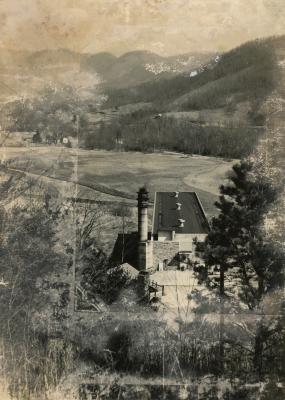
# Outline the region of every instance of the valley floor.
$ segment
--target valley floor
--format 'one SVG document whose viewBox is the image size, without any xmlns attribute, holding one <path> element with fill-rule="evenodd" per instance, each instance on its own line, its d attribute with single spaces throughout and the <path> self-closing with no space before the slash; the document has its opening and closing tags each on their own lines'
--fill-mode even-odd
<svg viewBox="0 0 285 400">
<path fill-rule="evenodd" d="M 196 191 L 208 216 L 214 215 L 216 211 L 213 204 L 217 197 L 220 185 L 225 182 L 226 176 L 236 160 L 225 160 L 220 158 L 199 156 L 189 156 L 177 153 L 152 153 L 146 154 L 135 152 L 113 152 L 98 150 L 69 149 L 61 146 L 43 146 L 9 147 L 0 147 L 0 160 L 4 163 L 8 163 L 9 167 L 36 176 L 41 176 L 49 180 L 50 185 L 60 188 L 62 184 L 67 182 L 71 185 L 77 182 L 78 186 L 78 195 L 83 198 L 112 201 L 131 201 L 136 199 L 136 192 L 140 186 L 146 185 L 153 198 L 154 191 L 169 191 L 173 190 L 190 191 Z M 76 180 L 74 172 L 76 162 L 78 166 Z"/>
</svg>

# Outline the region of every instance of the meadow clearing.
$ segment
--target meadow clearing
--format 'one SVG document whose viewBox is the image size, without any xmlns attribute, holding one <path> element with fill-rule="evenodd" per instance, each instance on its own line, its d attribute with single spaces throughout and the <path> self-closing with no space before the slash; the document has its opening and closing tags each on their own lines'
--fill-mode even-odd
<svg viewBox="0 0 285 400">
<path fill-rule="evenodd" d="M 42 175 L 43 179 L 59 189 L 63 187 L 66 192 L 66 182 L 72 186 L 76 183 L 78 184 L 78 197 L 85 199 L 112 201 L 125 201 L 131 205 L 135 206 L 136 193 L 140 186 L 147 185 L 152 199 L 155 191 L 196 191 L 198 194 L 207 216 L 211 217 L 216 212 L 214 204 L 219 192 L 219 186 L 225 182 L 227 174 L 236 160 L 225 160 L 221 158 L 198 156 L 192 156 L 176 153 L 159 153 L 117 152 L 98 150 L 86 150 L 53 146 L 34 146 L 12 147 L 0 147 L 0 160 L 8 165 L 12 169 L 23 171 L 32 176 Z"/>
</svg>

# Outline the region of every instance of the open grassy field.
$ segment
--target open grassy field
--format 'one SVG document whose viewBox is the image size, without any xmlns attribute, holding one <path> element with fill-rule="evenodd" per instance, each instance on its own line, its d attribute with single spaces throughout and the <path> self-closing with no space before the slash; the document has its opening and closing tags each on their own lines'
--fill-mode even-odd
<svg viewBox="0 0 285 400">
<path fill-rule="evenodd" d="M 155 153 L 147 154 L 131 152 L 111 152 L 100 150 L 80 150 L 54 146 L 44 146 L 36 147 L 1 147 L 0 152 L 0 160 L 7 163 L 9 167 L 25 171 L 33 176 L 42 175 L 44 179 L 54 186 L 66 189 L 66 182 L 69 182 L 69 186 L 73 186 L 76 181 L 79 185 L 79 197 L 96 200 L 117 201 L 125 201 L 135 206 L 136 193 L 141 185 L 147 185 L 152 199 L 155 191 L 197 191 L 207 216 L 212 216 L 215 212 L 214 202 L 217 198 L 219 185 L 225 182 L 227 173 L 235 161 L 226 161 L 220 158 L 197 156 L 187 156 L 175 153 Z M 78 163 L 77 175 L 75 169 L 76 159 Z"/>
<path fill-rule="evenodd" d="M 152 201 L 155 191 L 193 191 L 197 192 L 206 214 L 209 220 L 217 211 L 214 203 L 217 199 L 219 185 L 225 181 L 226 175 L 234 162 L 212 157 L 191 156 L 175 153 L 155 153 L 147 154 L 131 152 L 112 152 L 100 150 L 86 150 L 54 146 L 8 146 L 0 148 L 0 160 L 8 167 L 10 172 L 18 174 L 24 172 L 26 176 L 40 182 L 48 189 L 50 194 L 58 192 L 65 198 L 71 198 L 75 196 L 83 201 L 101 202 L 105 204 L 105 215 L 102 222 L 104 228 L 97 232 L 97 238 L 102 249 L 110 256 L 118 234 L 122 229 L 122 219 L 118 212 L 122 204 L 126 204 L 130 211 L 129 217 L 125 219 L 125 228 L 128 232 L 137 230 L 136 193 L 141 185 L 147 185 Z M 151 226 L 153 207 L 149 207 L 149 226 Z"/>
</svg>

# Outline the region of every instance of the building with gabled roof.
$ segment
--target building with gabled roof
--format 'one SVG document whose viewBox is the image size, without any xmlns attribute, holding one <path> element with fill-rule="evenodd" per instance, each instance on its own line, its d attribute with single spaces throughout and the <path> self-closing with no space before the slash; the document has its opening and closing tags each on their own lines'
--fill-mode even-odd
<svg viewBox="0 0 285 400">
<path fill-rule="evenodd" d="M 113 262 L 119 264 L 126 262 L 139 270 L 152 272 L 170 269 L 183 269 L 187 268 L 194 262 L 199 260 L 196 250 L 196 241 L 204 241 L 210 229 L 205 213 L 196 192 L 155 192 L 154 205 L 152 226 L 150 231 L 148 224 L 149 195 L 147 189 L 144 187 L 138 191 L 138 232 L 119 234 L 112 255 Z"/>
<path fill-rule="evenodd" d="M 196 192 L 156 192 L 155 195 L 154 216 L 153 220 L 152 235 L 158 240 L 163 240 L 165 236 L 172 240 L 177 235 L 200 234 L 207 234 L 209 230 L 209 226 L 204 212 Z"/>
<path fill-rule="evenodd" d="M 147 225 L 148 193 L 146 188 L 141 188 L 138 194 L 138 267 L 142 270 L 162 270 L 168 268 L 186 268 L 189 263 L 197 259 L 195 249 L 195 240 L 203 241 L 209 232 L 209 225 L 202 206 L 196 193 L 192 192 L 155 192 L 153 220 L 151 233 L 149 234 Z"/>
</svg>

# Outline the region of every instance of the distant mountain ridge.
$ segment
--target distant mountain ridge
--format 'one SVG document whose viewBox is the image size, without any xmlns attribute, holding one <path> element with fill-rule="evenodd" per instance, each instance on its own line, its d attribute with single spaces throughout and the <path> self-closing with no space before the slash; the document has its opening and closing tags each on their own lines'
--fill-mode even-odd
<svg viewBox="0 0 285 400">
<path fill-rule="evenodd" d="M 135 51 L 124 54 L 116 59 L 110 69 L 104 71 L 103 75 L 105 79 L 105 87 L 122 88 L 132 86 L 159 78 L 170 78 L 184 71 L 190 71 L 203 65 L 213 58 L 215 54 L 209 53 L 201 53 L 185 54 L 176 56 L 164 57 L 151 52 L 143 51 Z"/>
<path fill-rule="evenodd" d="M 110 89 L 107 93 L 109 97 L 106 107 L 137 103 L 153 103 L 154 107 L 169 111 L 181 111 L 207 109 L 213 109 L 226 106 L 230 108 L 243 101 L 251 101 L 258 102 L 268 91 L 272 90 L 275 84 L 277 62 L 276 51 L 284 46 L 285 42 L 284 37 L 275 38 L 249 42 L 241 46 L 210 60 L 196 69 L 195 74 L 191 73 L 187 69 L 167 79 L 161 79 L 136 85 L 130 88 Z"/>
<path fill-rule="evenodd" d="M 161 56 L 149 51 L 134 51 L 128 52 L 118 57 L 108 52 L 104 52 L 93 54 L 75 52 L 68 49 L 51 49 L 34 52 L 10 50 L 1 48 L 0 51 L 0 66 L 8 68 L 21 67 L 24 69 L 32 68 L 35 74 L 38 69 L 42 70 L 46 68 L 64 65 L 76 67 L 80 70 L 100 74 L 106 86 L 111 87 L 126 87 L 141 83 L 152 79 L 159 74 L 167 77 L 172 76 L 186 69 L 196 68 L 213 57 L 213 53 L 194 53 L 165 57 Z"/>
</svg>

